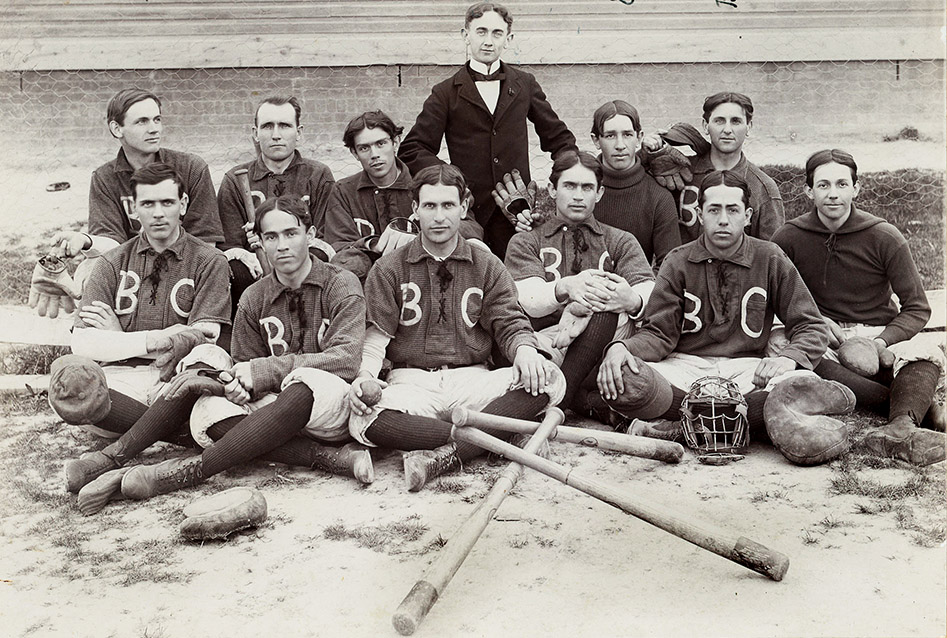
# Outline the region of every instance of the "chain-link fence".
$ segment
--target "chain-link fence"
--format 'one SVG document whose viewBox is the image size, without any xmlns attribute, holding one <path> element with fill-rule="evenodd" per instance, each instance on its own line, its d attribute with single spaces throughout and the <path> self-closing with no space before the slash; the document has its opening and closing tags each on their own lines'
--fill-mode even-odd
<svg viewBox="0 0 947 638">
<path fill-rule="evenodd" d="M 0 134 L 8 144 L 0 172 L 0 186 L 6 196 L 0 206 L 0 222 L 8 242 L 0 252 L 0 302 L 25 301 L 28 257 L 59 228 L 83 228 L 86 220 L 89 177 L 96 167 L 113 158 L 119 147 L 106 128 L 105 105 L 120 88 L 136 86 L 153 91 L 163 99 L 163 146 L 195 153 L 208 162 L 216 186 L 227 169 L 254 156 L 250 133 L 255 105 L 268 95 L 296 95 L 303 104 L 304 135 L 299 147 L 303 155 L 326 162 L 338 179 L 361 169 L 340 138 L 347 120 L 363 111 L 380 108 L 409 130 L 433 84 L 449 76 L 465 56 L 462 44 L 434 64 L 398 64 L 326 67 L 250 67 L 138 70 L 0 71 Z M 703 63 L 569 64 L 570 51 L 564 48 L 555 63 L 523 65 L 538 78 L 555 110 L 574 132 L 582 149 L 595 150 L 589 136 L 592 112 L 606 100 L 625 99 L 638 107 L 646 131 L 682 120 L 700 126 L 702 99 L 723 89 L 747 93 L 755 103 L 753 127 L 745 148 L 748 159 L 765 168 L 779 183 L 791 217 L 807 207 L 799 168 L 813 150 L 837 146 L 853 152 L 864 173 L 861 205 L 894 221 L 911 239 L 928 287 L 943 286 L 944 60 Z M 547 178 L 550 162 L 531 130 L 531 167 L 540 184 Z M 513 62 L 527 53 L 525 44 L 506 57 Z M 51 185 L 61 182 L 70 186 L 60 191 Z"/>
</svg>

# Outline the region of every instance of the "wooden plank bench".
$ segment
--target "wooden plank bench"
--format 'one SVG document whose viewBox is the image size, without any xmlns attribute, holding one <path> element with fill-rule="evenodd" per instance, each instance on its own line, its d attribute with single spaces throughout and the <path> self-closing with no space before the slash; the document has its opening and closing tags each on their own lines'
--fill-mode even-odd
<svg viewBox="0 0 947 638">
<path fill-rule="evenodd" d="M 69 346 L 72 329 L 74 314 L 61 315 L 55 319 L 46 318 L 37 316 L 34 310 L 24 306 L 0 306 L 0 344 Z M 0 394 L 12 393 L 28 395 L 48 388 L 49 375 L 0 375 Z M 933 314 L 924 329 L 926 331 L 943 331 L 947 325 L 947 290 L 941 289 L 926 292 Z"/>
</svg>

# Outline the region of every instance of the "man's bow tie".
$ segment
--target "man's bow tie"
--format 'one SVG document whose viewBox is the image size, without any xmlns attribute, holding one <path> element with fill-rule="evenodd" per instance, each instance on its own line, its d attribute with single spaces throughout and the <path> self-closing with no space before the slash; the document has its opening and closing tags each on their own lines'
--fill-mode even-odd
<svg viewBox="0 0 947 638">
<path fill-rule="evenodd" d="M 500 70 L 488 75 L 480 73 L 472 69 L 469 69 L 470 75 L 475 82 L 485 82 L 505 79 L 505 75 Z"/>
</svg>

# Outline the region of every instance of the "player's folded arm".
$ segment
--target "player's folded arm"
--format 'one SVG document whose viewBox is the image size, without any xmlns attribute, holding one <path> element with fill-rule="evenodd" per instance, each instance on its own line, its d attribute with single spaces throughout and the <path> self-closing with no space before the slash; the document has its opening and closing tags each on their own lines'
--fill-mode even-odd
<svg viewBox="0 0 947 638">
<path fill-rule="evenodd" d="M 830 331 L 803 280 L 785 254 L 780 251 L 771 257 L 770 272 L 775 274 L 775 278 L 771 277 L 769 294 L 773 300 L 775 314 L 784 324 L 789 344 L 778 354 L 792 359 L 805 369 L 813 369 L 818 363 L 828 346 Z"/>
<path fill-rule="evenodd" d="M 889 345 L 913 338 L 928 322 L 932 312 L 920 276 L 905 239 L 900 235 L 900 242 L 887 244 L 895 244 L 893 252 L 888 256 L 886 266 L 889 281 L 893 291 L 898 297 L 901 305 L 899 314 L 888 324 L 879 336 Z"/>
</svg>

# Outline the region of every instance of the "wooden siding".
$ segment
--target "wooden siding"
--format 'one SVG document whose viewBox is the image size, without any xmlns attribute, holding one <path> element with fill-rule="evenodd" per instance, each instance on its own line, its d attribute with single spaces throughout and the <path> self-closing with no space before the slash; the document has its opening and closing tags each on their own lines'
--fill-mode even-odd
<svg viewBox="0 0 947 638">
<path fill-rule="evenodd" d="M 404 0 L 323 1 L 281 0 L 183 2 L 171 0 L 104 1 L 100 0 L 0 0 L 0 70 L 210 68 L 242 67 L 353 66 L 372 64 L 454 64 L 465 55 L 459 31 L 467 1 L 420 2 Z M 580 2 L 527 0 L 507 3 L 514 15 L 514 41 L 504 59 L 525 64 L 562 63 L 615 63 L 926 59 L 944 59 L 944 0 L 733 0 L 737 8 L 722 0 L 604 0 Z"/>
</svg>

